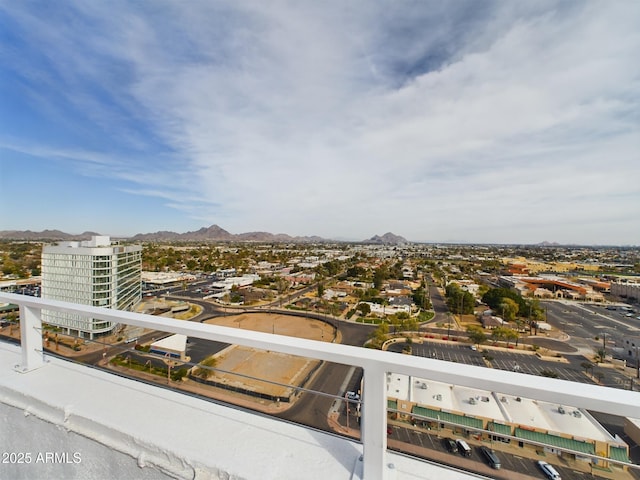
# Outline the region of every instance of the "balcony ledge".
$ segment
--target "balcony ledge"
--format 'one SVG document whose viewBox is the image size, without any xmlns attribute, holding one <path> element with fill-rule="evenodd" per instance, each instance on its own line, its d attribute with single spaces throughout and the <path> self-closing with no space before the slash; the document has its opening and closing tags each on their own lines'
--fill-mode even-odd
<svg viewBox="0 0 640 480">
<path fill-rule="evenodd" d="M 107 477 L 217 479 L 359 479 L 362 475 L 362 445 L 346 439 L 200 399 L 48 356 L 44 366 L 24 374 L 13 367 L 21 362 L 20 347 L 0 343 L 0 409 L 3 413 L 0 440 L 4 451 L 30 451 L 31 464 L 13 465 L 1 469 L 12 478 L 42 478 L 55 476 L 69 478 L 105 478 L 106 471 L 100 467 L 105 461 L 99 449 L 128 459 L 120 462 L 120 470 L 116 475 L 111 464 Z M 436 478 L 444 480 L 479 477 L 388 452 L 386 462 L 395 465 L 386 478 Z M 38 455 L 55 448 L 57 452 L 66 452 L 69 457 L 56 459 L 65 465 L 35 463 Z M 81 463 L 73 464 L 76 451 L 81 458 Z"/>
</svg>

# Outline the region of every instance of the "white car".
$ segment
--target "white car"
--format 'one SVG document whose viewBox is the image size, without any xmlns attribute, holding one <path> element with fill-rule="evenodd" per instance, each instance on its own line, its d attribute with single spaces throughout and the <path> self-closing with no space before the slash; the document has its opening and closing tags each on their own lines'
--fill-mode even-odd
<svg viewBox="0 0 640 480">
<path fill-rule="evenodd" d="M 346 392 L 346 398 L 349 400 L 353 401 L 357 401 L 360 399 L 360 395 L 359 395 L 355 392 L 351 391 L 347 391 L 349 392 Z"/>
<path fill-rule="evenodd" d="M 540 460 L 537 463 L 539 467 L 549 480 L 561 480 L 561 478 L 559 474 L 555 469 L 555 468 L 546 462 Z"/>
</svg>

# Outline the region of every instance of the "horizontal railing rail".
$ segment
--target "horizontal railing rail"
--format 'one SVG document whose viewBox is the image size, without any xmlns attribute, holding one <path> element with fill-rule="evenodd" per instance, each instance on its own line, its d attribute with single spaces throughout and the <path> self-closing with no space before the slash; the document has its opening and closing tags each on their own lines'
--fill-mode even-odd
<svg viewBox="0 0 640 480">
<path fill-rule="evenodd" d="M 622 416 L 639 418 L 640 394 L 635 392 L 498 370 L 364 348 L 205 324 L 116 310 L 6 293 L 0 293 L 0 300 L 19 305 L 22 359 L 19 371 L 26 372 L 45 365 L 42 335 L 42 309 L 76 314 L 101 320 L 209 340 L 355 366 L 363 369 L 363 388 L 361 418 L 361 439 L 363 446 L 363 475 L 366 480 L 384 480 L 388 469 L 385 459 L 387 447 L 386 421 L 387 417 L 387 372 L 427 379 L 438 382 L 512 395 Z"/>
</svg>

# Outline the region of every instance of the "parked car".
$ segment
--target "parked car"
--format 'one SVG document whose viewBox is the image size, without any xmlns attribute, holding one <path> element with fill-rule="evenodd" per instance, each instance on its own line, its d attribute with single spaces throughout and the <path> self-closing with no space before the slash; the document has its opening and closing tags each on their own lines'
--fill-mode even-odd
<svg viewBox="0 0 640 480">
<path fill-rule="evenodd" d="M 459 439 L 456 441 L 458 448 L 458 450 L 461 455 L 469 457 L 473 454 L 472 453 L 471 447 L 463 440 Z"/>
<path fill-rule="evenodd" d="M 346 398 L 349 400 L 353 401 L 357 401 L 360 399 L 360 395 L 355 392 L 351 391 L 347 391 L 346 394 Z"/>
<path fill-rule="evenodd" d="M 456 442 L 450 438 L 443 438 L 443 443 L 446 449 L 449 453 L 456 453 L 458 452 L 458 448 Z"/>
<path fill-rule="evenodd" d="M 538 466 L 549 480 L 561 480 L 559 473 L 555 469 L 555 468 L 546 462 L 541 460 L 537 461 Z"/>
<path fill-rule="evenodd" d="M 480 449 L 484 457 L 491 467 L 495 469 L 501 469 L 501 464 L 500 460 L 494 450 L 491 449 L 483 445 Z"/>
</svg>

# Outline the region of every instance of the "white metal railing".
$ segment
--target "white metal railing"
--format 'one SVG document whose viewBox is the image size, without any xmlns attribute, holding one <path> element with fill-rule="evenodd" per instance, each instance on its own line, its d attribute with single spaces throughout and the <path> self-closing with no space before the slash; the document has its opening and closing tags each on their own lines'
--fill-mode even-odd
<svg viewBox="0 0 640 480">
<path fill-rule="evenodd" d="M 640 417 L 640 395 L 635 392 L 528 375 L 413 356 L 403 355 L 364 348 L 316 341 L 172 319 L 13 294 L 0 293 L 0 300 L 19 305 L 22 361 L 17 370 L 25 373 L 45 365 L 42 337 L 42 309 L 73 313 L 108 321 L 198 338 L 350 365 L 362 368 L 364 373 L 361 425 L 361 436 L 363 447 L 363 475 L 366 480 L 383 480 L 388 477 L 389 468 L 385 460 L 387 445 L 386 423 L 387 411 L 386 373 L 390 372 L 428 379 L 441 382 L 529 398 L 633 418 Z"/>
</svg>

